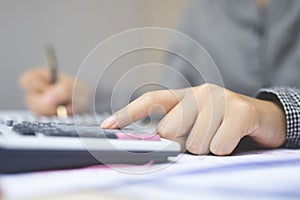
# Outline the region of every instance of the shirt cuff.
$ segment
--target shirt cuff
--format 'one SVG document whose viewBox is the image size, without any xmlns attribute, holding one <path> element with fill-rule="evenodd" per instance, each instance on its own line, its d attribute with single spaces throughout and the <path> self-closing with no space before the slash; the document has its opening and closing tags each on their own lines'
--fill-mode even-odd
<svg viewBox="0 0 300 200">
<path fill-rule="evenodd" d="M 283 87 L 276 87 L 272 88 L 264 88 L 259 90 L 255 96 L 260 99 L 272 101 L 278 103 L 281 105 L 285 113 L 287 124 L 287 131 L 286 140 L 284 144 L 285 147 L 292 148 L 299 148 L 300 146 L 300 90 L 295 88 Z"/>
</svg>

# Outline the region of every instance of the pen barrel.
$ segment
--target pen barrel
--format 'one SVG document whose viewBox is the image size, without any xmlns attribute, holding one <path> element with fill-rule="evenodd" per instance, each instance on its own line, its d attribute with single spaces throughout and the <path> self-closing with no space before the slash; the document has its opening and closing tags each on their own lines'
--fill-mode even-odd
<svg viewBox="0 0 300 200">
<path fill-rule="evenodd" d="M 57 81 L 57 69 L 55 68 L 51 68 L 50 71 L 51 75 L 49 83 L 52 84 L 56 83 Z"/>
<path fill-rule="evenodd" d="M 51 45 L 47 45 L 45 48 L 46 58 L 46 62 L 48 63 L 46 63 L 50 71 L 50 75 L 51 75 L 49 82 L 50 84 L 54 84 L 57 80 L 57 72 L 58 74 L 57 67 L 57 63 L 55 54 L 54 49 Z"/>
</svg>

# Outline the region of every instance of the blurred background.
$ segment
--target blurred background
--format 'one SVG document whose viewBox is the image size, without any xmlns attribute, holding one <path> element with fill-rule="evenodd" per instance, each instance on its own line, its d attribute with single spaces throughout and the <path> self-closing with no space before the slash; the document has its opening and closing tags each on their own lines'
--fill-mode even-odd
<svg viewBox="0 0 300 200">
<path fill-rule="evenodd" d="M 70 74 L 75 74 L 83 60 L 87 55 L 95 46 L 109 37 L 119 32 L 133 28 L 151 26 L 169 28 L 175 28 L 182 13 L 190 0 L 51 0 L 0 0 L 0 64 L 1 68 L 0 85 L 1 97 L 0 109 L 21 109 L 26 108 L 23 99 L 23 93 L 18 84 L 18 77 L 25 71 L 31 68 L 40 66 L 45 63 L 45 56 L 43 51 L 45 43 L 52 43 L 55 47 L 60 70 Z"/>
</svg>

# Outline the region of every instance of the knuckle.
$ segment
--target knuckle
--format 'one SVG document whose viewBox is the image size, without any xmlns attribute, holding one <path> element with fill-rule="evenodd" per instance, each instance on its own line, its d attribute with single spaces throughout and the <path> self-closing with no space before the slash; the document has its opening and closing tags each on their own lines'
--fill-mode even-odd
<svg viewBox="0 0 300 200">
<path fill-rule="evenodd" d="M 176 136 L 174 136 L 172 130 L 164 125 L 158 125 L 157 128 L 157 133 L 163 137 L 164 138 L 168 139 L 172 139 Z"/>
<path fill-rule="evenodd" d="M 186 149 L 191 153 L 196 155 L 200 155 L 201 153 L 200 147 L 198 145 L 192 144 L 186 144 Z"/>
<path fill-rule="evenodd" d="M 205 91 L 214 90 L 218 88 L 220 88 L 220 87 L 214 84 L 210 83 L 205 83 L 201 85 L 193 88 L 197 91 Z"/>
<path fill-rule="evenodd" d="M 219 99 L 224 98 L 224 94 L 225 94 L 227 90 L 217 85 L 209 83 L 204 83 L 206 84 L 199 85 L 201 86 L 193 87 L 192 91 L 193 89 L 194 94 L 202 99 L 203 99 L 203 96 L 209 99 L 210 98 Z"/>
<path fill-rule="evenodd" d="M 155 104 L 159 103 L 162 99 L 160 98 L 163 96 L 167 93 L 169 93 L 169 91 L 165 90 L 158 90 L 156 91 L 152 91 L 144 93 L 140 98 L 144 104 L 149 106 Z"/>
<path fill-rule="evenodd" d="M 135 112 L 128 108 L 124 108 L 126 109 L 123 109 L 115 113 L 114 114 L 114 119 L 120 128 L 121 127 L 122 127 L 126 125 L 134 122 L 135 114 Z"/>
<path fill-rule="evenodd" d="M 154 94 L 157 92 L 148 92 L 144 93 L 141 97 L 142 98 L 144 102 L 149 104 L 155 101 L 156 99 L 157 94 Z"/>
<path fill-rule="evenodd" d="M 216 85 L 211 83 L 206 83 L 202 85 L 207 88 L 213 88 L 211 89 L 216 88 L 220 87 Z"/>
<path fill-rule="evenodd" d="M 248 116 L 253 108 L 253 105 L 252 105 L 246 100 L 242 98 L 232 98 L 231 100 L 230 98 L 228 105 L 229 105 L 229 109 L 227 109 L 233 113 L 237 114 L 242 117 Z"/>
<path fill-rule="evenodd" d="M 207 148 L 205 144 L 204 143 L 206 142 L 202 141 L 196 140 L 196 138 L 191 138 L 191 136 L 189 136 L 186 141 L 186 149 L 191 153 L 196 155 L 200 155 L 207 154 L 208 152 L 208 146 Z"/>
<path fill-rule="evenodd" d="M 168 129 L 164 128 L 158 131 L 159 135 L 160 135 L 164 138 L 168 139 L 172 139 L 173 138 L 171 133 Z"/>
<path fill-rule="evenodd" d="M 206 84 L 201 84 L 203 85 L 197 86 L 192 88 L 192 91 L 196 94 L 203 93 L 206 89 L 206 87 L 207 89 Z"/>
<path fill-rule="evenodd" d="M 230 155 L 234 149 L 231 146 L 232 141 L 229 140 L 223 137 L 219 137 L 221 138 L 218 138 L 217 142 L 211 142 L 210 147 L 210 152 L 214 154 L 215 155 L 221 156 Z M 216 139 L 215 137 L 214 140 Z"/>
<path fill-rule="evenodd" d="M 210 152 L 214 154 L 215 155 L 222 156 L 229 155 L 231 154 L 233 150 L 232 150 L 228 148 L 224 148 L 221 146 L 215 145 L 217 146 L 215 146 L 211 148 L 210 147 Z"/>
</svg>

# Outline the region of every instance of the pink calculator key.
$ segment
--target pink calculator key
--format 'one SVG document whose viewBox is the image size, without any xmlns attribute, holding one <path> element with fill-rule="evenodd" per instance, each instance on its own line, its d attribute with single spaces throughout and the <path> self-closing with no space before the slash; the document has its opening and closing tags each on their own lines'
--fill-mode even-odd
<svg viewBox="0 0 300 200">
<path fill-rule="evenodd" d="M 160 136 L 157 134 L 150 135 L 146 134 L 136 133 L 120 132 L 116 132 L 115 135 L 116 135 L 118 139 L 125 140 L 143 140 L 156 141 L 160 141 Z"/>
</svg>

